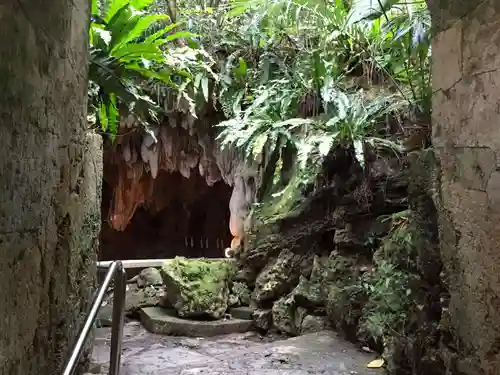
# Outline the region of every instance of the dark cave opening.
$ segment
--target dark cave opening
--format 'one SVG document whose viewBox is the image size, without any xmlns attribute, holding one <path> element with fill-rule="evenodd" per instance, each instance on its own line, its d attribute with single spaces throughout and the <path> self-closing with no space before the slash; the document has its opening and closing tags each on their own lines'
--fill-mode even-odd
<svg viewBox="0 0 500 375">
<path fill-rule="evenodd" d="M 152 198 L 145 204 L 138 208 L 124 231 L 118 231 L 112 228 L 107 220 L 113 196 L 113 188 L 109 183 L 103 182 L 102 209 L 102 223 L 99 256 L 99 260 L 153 259 L 172 258 L 176 256 L 217 258 L 223 257 L 225 248 L 229 246 L 232 238 L 229 229 L 229 204 L 232 188 L 221 181 L 210 187 L 198 173 L 192 173 L 191 178 L 185 178 L 178 172 L 170 173 L 162 171 L 155 180 Z"/>
</svg>

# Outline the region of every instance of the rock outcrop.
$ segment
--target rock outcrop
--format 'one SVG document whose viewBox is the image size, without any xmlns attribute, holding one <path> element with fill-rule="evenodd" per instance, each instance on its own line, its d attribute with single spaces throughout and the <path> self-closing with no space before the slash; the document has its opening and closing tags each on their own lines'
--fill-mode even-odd
<svg viewBox="0 0 500 375">
<path fill-rule="evenodd" d="M 323 175 L 318 177 L 323 183 L 310 190 L 305 189 L 302 203 L 296 209 L 271 221 L 266 214 L 273 202 L 264 202 L 262 211 L 255 211 L 253 225 L 246 237 L 244 248 L 238 257 L 239 270 L 236 276 L 252 290 L 253 319 L 255 327 L 261 330 L 275 329 L 290 335 L 298 335 L 308 332 L 332 328 L 344 333 L 348 339 L 355 340 L 383 353 L 390 374 L 406 374 L 405 369 L 420 365 L 423 357 L 433 370 L 425 374 L 440 374 L 442 363 L 436 354 L 440 305 L 439 298 L 442 289 L 436 276 L 440 268 L 440 258 L 425 251 L 435 249 L 435 228 L 423 218 L 436 216 L 428 203 L 428 183 L 432 166 L 423 164 L 423 157 L 401 159 L 381 158 L 370 165 L 368 173 L 360 168 L 348 150 L 338 150 L 336 156 L 325 163 Z M 401 355 L 406 349 L 419 353 L 414 356 Z M 427 344 L 421 342 L 421 337 L 427 337 Z"/>
</svg>

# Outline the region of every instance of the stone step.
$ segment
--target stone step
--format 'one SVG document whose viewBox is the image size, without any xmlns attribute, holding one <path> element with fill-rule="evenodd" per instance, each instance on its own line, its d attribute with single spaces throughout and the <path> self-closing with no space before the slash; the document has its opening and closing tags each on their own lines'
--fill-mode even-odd
<svg viewBox="0 0 500 375">
<path fill-rule="evenodd" d="M 175 312 L 161 307 L 147 307 L 140 310 L 141 323 L 148 331 L 153 333 L 172 336 L 203 337 L 210 337 L 234 333 L 244 333 L 252 330 L 252 320 L 234 318 L 233 319 L 209 321 L 200 321 L 184 319 L 175 316 Z"/>
</svg>

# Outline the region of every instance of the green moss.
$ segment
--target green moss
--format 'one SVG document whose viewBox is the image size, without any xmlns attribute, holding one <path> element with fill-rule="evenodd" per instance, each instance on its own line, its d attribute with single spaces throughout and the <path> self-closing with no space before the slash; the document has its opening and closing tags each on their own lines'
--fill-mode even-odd
<svg viewBox="0 0 500 375">
<path fill-rule="evenodd" d="M 284 188 L 268 197 L 266 197 L 260 204 L 256 205 L 255 212 L 255 216 L 258 217 L 261 224 L 269 225 L 288 216 L 300 211 L 303 206 L 304 198 L 301 193 L 303 186 L 307 183 L 317 174 L 318 170 L 310 171 L 312 170 L 304 171 L 296 171 L 290 180 L 290 181 Z"/>
<path fill-rule="evenodd" d="M 232 263 L 225 261 L 199 260 L 192 260 L 180 257 L 174 259 L 166 262 L 161 271 L 162 277 L 167 289 L 167 298 L 172 305 L 181 317 L 209 317 L 217 319 L 222 317 L 226 311 L 228 306 L 229 290 L 229 284 L 234 274 L 235 269 Z"/>
</svg>

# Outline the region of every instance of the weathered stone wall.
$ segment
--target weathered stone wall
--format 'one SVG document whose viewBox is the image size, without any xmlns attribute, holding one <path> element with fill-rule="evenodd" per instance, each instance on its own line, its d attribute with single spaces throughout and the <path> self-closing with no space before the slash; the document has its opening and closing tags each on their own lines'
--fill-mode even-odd
<svg viewBox="0 0 500 375">
<path fill-rule="evenodd" d="M 500 129 L 499 125 L 500 69 L 500 2 L 495 0 L 484 1 L 470 0 L 429 0 L 434 24 L 433 63 L 433 142 L 440 167 L 436 200 L 439 212 L 440 239 L 445 281 L 450 291 L 449 311 L 443 317 L 452 333 L 446 344 L 449 350 L 446 360 L 450 373 L 473 374 L 500 374 L 500 171 Z"/>
<path fill-rule="evenodd" d="M 0 286 L 0 375 L 47 375 L 60 373 L 63 361 L 85 315 L 94 280 L 97 238 L 100 222 L 100 200 L 102 165 L 101 138 L 86 133 L 86 114 L 89 2 L 85 0 L 63 0 L 29 1 L 22 0 L 14 2 L 3 2 L 0 7 L 0 141 Z"/>
</svg>

